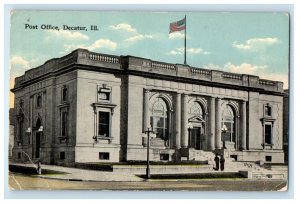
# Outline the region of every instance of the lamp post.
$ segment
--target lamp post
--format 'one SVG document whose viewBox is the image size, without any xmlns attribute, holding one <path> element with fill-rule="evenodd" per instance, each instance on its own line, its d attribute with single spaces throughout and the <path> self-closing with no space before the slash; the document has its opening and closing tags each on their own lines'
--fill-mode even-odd
<svg viewBox="0 0 300 203">
<path fill-rule="evenodd" d="M 145 132 L 146 134 L 147 132 L 147 163 L 146 174 L 146 178 L 149 179 L 150 179 L 150 166 L 149 155 L 150 139 L 150 133 L 154 131 L 150 130 L 149 126 Z"/>
<path fill-rule="evenodd" d="M 188 125 L 188 133 L 189 139 L 188 144 L 190 148 L 191 146 L 191 131 L 193 128 L 193 126 L 191 122 L 189 122 Z"/>
<path fill-rule="evenodd" d="M 227 129 L 226 125 L 224 124 L 222 127 L 221 132 L 222 130 L 223 144 L 223 149 L 226 149 L 225 142 L 225 136 Z"/>
</svg>

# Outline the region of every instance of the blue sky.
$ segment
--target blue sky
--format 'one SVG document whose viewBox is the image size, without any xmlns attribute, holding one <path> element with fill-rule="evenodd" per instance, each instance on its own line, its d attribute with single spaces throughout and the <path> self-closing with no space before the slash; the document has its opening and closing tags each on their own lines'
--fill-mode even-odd
<svg viewBox="0 0 300 203">
<path fill-rule="evenodd" d="M 11 15 L 11 44 L 10 49 L 11 69 L 11 86 L 14 78 L 23 74 L 27 70 L 42 64 L 47 60 L 65 55 L 78 48 L 86 48 L 94 52 L 118 55 L 131 55 L 172 63 L 183 63 L 184 31 L 169 34 L 169 24 L 187 16 L 187 62 L 190 66 L 257 75 L 261 78 L 281 81 L 285 83 L 284 88 L 288 87 L 289 16 L 285 13 L 259 13 L 215 12 L 107 12 L 80 11 L 14 11 Z M 74 26 L 86 26 L 88 31 L 70 31 L 61 29 L 63 25 Z M 41 30 L 41 24 L 58 26 L 61 30 Z M 37 25 L 39 29 L 25 29 L 25 24 Z M 100 31 L 89 31 L 90 25 L 97 25 Z"/>
</svg>

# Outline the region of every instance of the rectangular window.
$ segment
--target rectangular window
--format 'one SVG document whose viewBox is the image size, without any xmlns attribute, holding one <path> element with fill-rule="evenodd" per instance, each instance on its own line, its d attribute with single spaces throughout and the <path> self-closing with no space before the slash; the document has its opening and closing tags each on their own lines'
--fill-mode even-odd
<svg viewBox="0 0 300 203">
<path fill-rule="evenodd" d="M 222 131 L 222 136 L 224 136 L 225 141 L 235 142 L 236 140 L 235 132 L 234 130 L 235 128 L 234 121 L 226 121 L 222 123 L 224 124 L 222 125 L 225 125 L 227 129 L 225 130 L 227 131 Z"/>
<path fill-rule="evenodd" d="M 21 152 L 18 152 L 18 159 L 21 159 Z"/>
<path fill-rule="evenodd" d="M 266 124 L 265 127 L 265 144 L 272 144 L 272 125 L 268 124 Z"/>
<path fill-rule="evenodd" d="M 109 160 L 110 156 L 108 152 L 99 152 L 99 160 Z"/>
<path fill-rule="evenodd" d="M 61 115 L 61 129 L 62 127 L 61 132 L 61 136 L 63 137 L 67 137 L 68 133 L 68 112 L 62 112 Z"/>
<path fill-rule="evenodd" d="M 42 106 L 42 96 L 40 95 L 38 95 L 36 99 L 36 107 L 39 108 Z"/>
<path fill-rule="evenodd" d="M 169 154 L 160 154 L 160 160 L 164 161 L 168 161 L 169 159 Z"/>
<path fill-rule="evenodd" d="M 19 123 L 19 128 L 18 141 L 21 141 L 22 140 L 23 130 L 23 120 L 20 120 Z"/>
<path fill-rule="evenodd" d="M 272 156 L 265 156 L 265 161 L 270 162 L 272 161 Z"/>
<path fill-rule="evenodd" d="M 62 102 L 67 102 L 68 98 L 68 89 L 65 85 L 62 89 Z"/>
<path fill-rule="evenodd" d="M 110 137 L 110 114 L 109 112 L 105 112 L 99 111 L 98 114 L 98 135 L 101 136 L 106 137 Z"/>
<path fill-rule="evenodd" d="M 60 160 L 64 160 L 65 158 L 65 152 L 60 152 Z"/>
<path fill-rule="evenodd" d="M 151 116 L 150 119 L 150 125 L 152 126 L 157 138 L 160 138 L 164 140 L 168 140 L 168 119 L 166 118 L 155 116 Z"/>
</svg>

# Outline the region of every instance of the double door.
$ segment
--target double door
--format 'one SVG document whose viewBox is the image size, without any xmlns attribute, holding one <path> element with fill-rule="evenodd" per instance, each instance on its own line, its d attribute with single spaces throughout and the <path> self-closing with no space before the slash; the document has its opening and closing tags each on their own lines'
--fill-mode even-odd
<svg viewBox="0 0 300 203">
<path fill-rule="evenodd" d="M 190 132 L 189 144 L 190 148 L 193 148 L 197 150 L 202 150 L 201 135 L 201 127 L 193 127 Z"/>
</svg>

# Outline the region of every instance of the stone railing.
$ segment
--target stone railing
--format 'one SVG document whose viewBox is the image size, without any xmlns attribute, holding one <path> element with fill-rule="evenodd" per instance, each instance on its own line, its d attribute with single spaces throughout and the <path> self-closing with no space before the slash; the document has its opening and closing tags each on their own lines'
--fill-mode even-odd
<svg viewBox="0 0 300 203">
<path fill-rule="evenodd" d="M 176 70 L 176 66 L 171 64 L 163 63 L 156 62 L 152 62 L 151 65 L 151 67 L 156 68 L 168 70 L 174 71 Z"/>
<path fill-rule="evenodd" d="M 260 85 L 275 86 L 277 85 L 277 82 L 276 81 L 272 81 L 268 80 L 260 79 L 259 82 Z"/>
<path fill-rule="evenodd" d="M 207 76 L 211 75 L 211 71 L 209 70 L 202 69 L 196 68 L 190 68 L 191 73 L 193 74 L 197 74 Z"/>
<path fill-rule="evenodd" d="M 119 57 L 115 56 L 112 56 L 100 54 L 90 53 L 89 55 L 89 59 L 92 60 L 93 60 L 109 63 L 120 63 L 120 61 Z"/>
<path fill-rule="evenodd" d="M 235 80 L 242 80 L 242 75 L 238 74 L 228 73 L 223 73 L 222 76 L 224 78 Z"/>
</svg>

